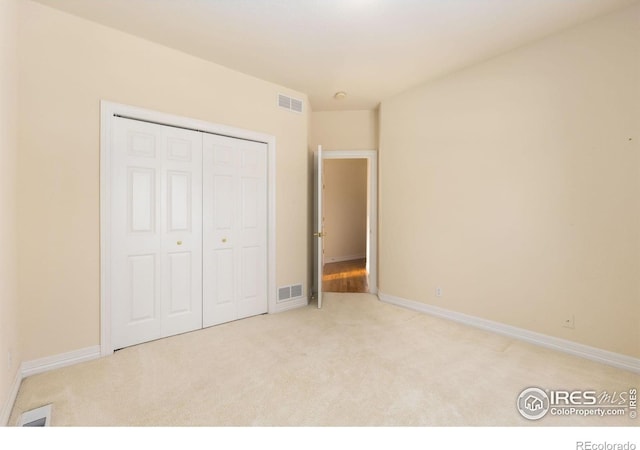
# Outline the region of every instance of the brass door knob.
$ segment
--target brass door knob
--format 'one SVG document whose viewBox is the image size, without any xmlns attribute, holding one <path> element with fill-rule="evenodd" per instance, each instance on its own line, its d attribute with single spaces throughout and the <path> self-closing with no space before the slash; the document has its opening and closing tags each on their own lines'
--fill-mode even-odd
<svg viewBox="0 0 640 450">
<path fill-rule="evenodd" d="M 177 240 L 177 245 L 182 245 L 182 241 L 180 239 L 178 242 Z"/>
</svg>

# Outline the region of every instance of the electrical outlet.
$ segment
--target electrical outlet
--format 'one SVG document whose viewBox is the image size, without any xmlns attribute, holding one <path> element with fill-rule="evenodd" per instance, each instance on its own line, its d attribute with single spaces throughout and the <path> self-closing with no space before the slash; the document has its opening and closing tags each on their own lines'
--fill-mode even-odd
<svg viewBox="0 0 640 450">
<path fill-rule="evenodd" d="M 442 297 L 442 288 L 438 287 L 436 289 L 436 297 Z"/>
<path fill-rule="evenodd" d="M 574 329 L 575 327 L 575 322 L 574 315 L 568 315 L 563 319 L 562 326 L 566 328 Z"/>
</svg>

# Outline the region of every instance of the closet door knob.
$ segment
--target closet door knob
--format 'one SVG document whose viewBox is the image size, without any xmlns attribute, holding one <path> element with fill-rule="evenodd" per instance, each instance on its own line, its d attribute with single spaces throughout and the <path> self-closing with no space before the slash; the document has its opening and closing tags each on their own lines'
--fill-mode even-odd
<svg viewBox="0 0 640 450">
<path fill-rule="evenodd" d="M 180 239 L 178 242 L 177 240 L 177 245 L 182 245 L 182 241 Z"/>
<path fill-rule="evenodd" d="M 222 238 L 222 242 L 225 243 L 227 242 L 227 238 Z"/>
</svg>

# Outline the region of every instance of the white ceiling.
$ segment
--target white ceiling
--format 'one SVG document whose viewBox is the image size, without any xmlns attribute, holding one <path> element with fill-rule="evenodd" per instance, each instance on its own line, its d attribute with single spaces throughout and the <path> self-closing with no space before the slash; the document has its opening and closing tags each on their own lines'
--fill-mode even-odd
<svg viewBox="0 0 640 450">
<path fill-rule="evenodd" d="M 165 45 L 228 67 L 308 94 L 313 110 L 372 109 L 383 99 L 421 83 L 528 43 L 568 27 L 633 3 L 638 0 L 35 0 L 41 3 Z M 341 90 L 348 93 L 347 99 L 333 100 L 333 94 Z"/>
</svg>

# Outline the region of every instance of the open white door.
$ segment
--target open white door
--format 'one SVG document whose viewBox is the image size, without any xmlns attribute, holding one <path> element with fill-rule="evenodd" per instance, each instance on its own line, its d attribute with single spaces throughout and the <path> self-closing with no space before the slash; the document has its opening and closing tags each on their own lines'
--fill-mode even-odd
<svg viewBox="0 0 640 450">
<path fill-rule="evenodd" d="M 315 152 L 314 165 L 314 236 L 316 240 L 314 247 L 314 282 L 318 308 L 322 308 L 322 287 L 323 265 L 323 236 L 322 191 L 322 170 L 323 166 L 322 153 L 322 146 L 318 144 L 318 150 Z"/>
</svg>

